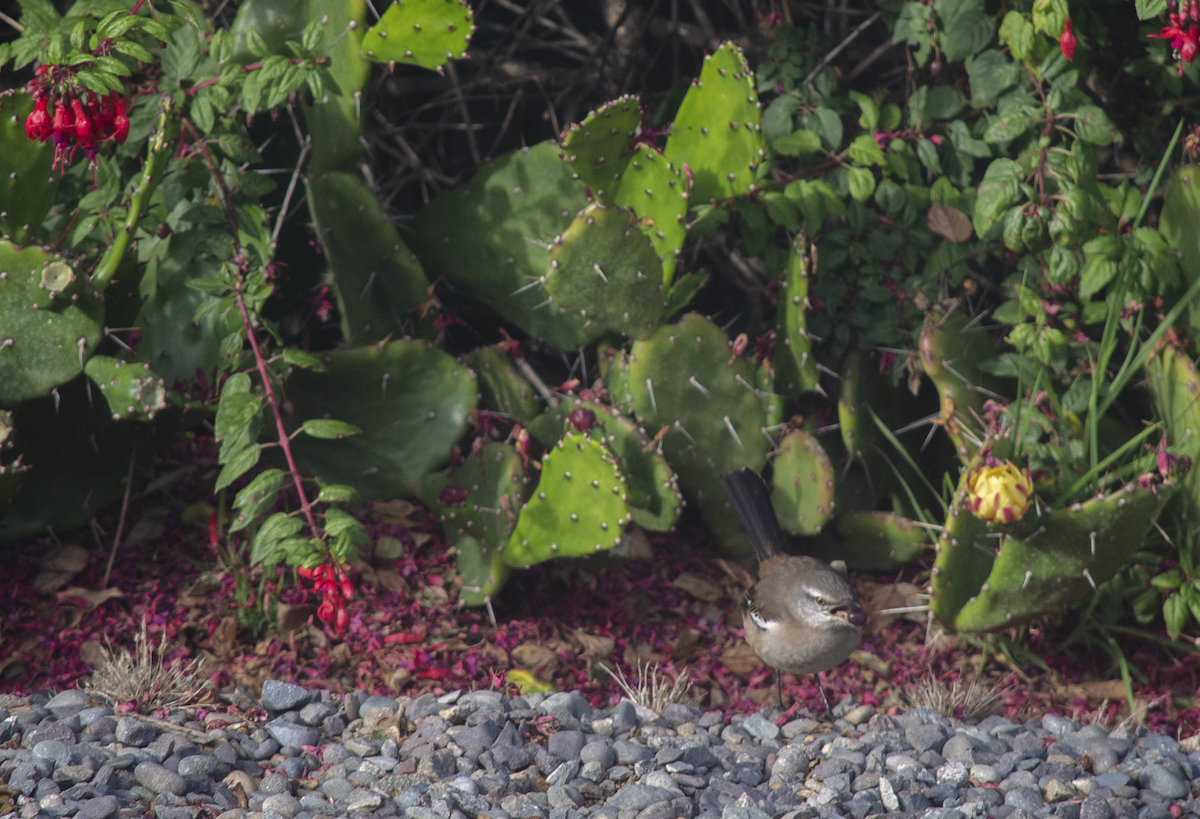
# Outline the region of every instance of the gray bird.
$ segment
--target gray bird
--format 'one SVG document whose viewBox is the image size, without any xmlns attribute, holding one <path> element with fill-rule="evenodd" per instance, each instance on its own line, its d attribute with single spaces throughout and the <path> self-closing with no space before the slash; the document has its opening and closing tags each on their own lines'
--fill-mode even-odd
<svg viewBox="0 0 1200 819">
<path fill-rule="evenodd" d="M 785 552 L 785 538 L 777 520 L 766 485 L 759 473 L 747 468 L 722 475 L 721 484 L 750 537 L 759 563 L 759 580 L 746 591 L 741 608 L 746 639 L 759 658 L 775 670 L 779 702 L 783 706 L 780 672 L 815 675 L 827 713 L 831 710 L 819 674 L 844 662 L 858 645 L 867 616 L 856 599 L 846 576 L 846 566 L 841 560 L 829 564 L 809 556 L 788 556 Z"/>
</svg>

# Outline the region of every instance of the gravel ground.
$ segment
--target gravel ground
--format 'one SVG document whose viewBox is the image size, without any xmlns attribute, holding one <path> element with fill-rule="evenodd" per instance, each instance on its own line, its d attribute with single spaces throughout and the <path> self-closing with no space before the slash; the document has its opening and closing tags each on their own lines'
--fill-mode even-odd
<svg viewBox="0 0 1200 819">
<path fill-rule="evenodd" d="M 0 700 L 0 813 L 30 819 L 71 816 L 86 819 L 153 815 L 164 819 L 317 819 L 325 817 L 435 819 L 798 819 L 887 816 L 938 819 L 1060 817 L 1064 819 L 1180 819 L 1184 813 L 1200 816 L 1200 752 L 1167 736 L 1119 727 L 1113 731 L 1051 715 L 1022 724 L 993 716 L 971 725 L 921 708 L 892 717 L 845 699 L 828 720 L 801 718 L 779 724 L 778 711 L 734 717 L 674 703 L 660 715 L 627 701 L 597 712 L 575 692 L 507 699 L 491 690 L 397 699 L 356 693 L 340 698 L 283 681 L 267 681 L 261 702 L 240 691 L 231 696 L 230 710 L 174 711 L 168 721 L 116 714 L 78 690 Z"/>
</svg>

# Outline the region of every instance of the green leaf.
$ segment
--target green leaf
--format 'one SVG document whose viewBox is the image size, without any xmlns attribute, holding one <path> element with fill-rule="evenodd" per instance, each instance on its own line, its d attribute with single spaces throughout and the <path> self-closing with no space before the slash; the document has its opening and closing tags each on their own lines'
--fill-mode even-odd
<svg viewBox="0 0 1200 819">
<path fill-rule="evenodd" d="M 874 137 L 870 133 L 859 135 L 850 145 L 847 152 L 851 159 L 862 166 L 875 165 L 882 167 L 886 165 L 887 159 Z"/>
<path fill-rule="evenodd" d="M 1120 141 L 1121 136 L 1105 112 L 1097 106 L 1085 105 L 1075 110 L 1076 119 L 1074 124 L 1076 133 L 1081 140 L 1095 145 L 1106 146 L 1115 141 Z"/>
<path fill-rule="evenodd" d="M 1020 183 L 1023 171 L 1018 162 L 1005 158 L 998 158 L 990 164 L 979 187 L 974 209 L 974 228 L 977 236 L 983 238 L 1006 211 L 1021 199 Z"/>
<path fill-rule="evenodd" d="M 875 190 L 875 178 L 873 172 L 866 168 L 848 168 L 848 180 L 851 196 L 858 201 L 863 202 L 867 201 Z"/>
<path fill-rule="evenodd" d="M 114 42 L 112 47 L 118 52 L 131 57 L 145 63 L 153 63 L 154 59 L 148 50 L 137 43 L 130 40 L 121 40 Z"/>
<path fill-rule="evenodd" d="M 968 65 L 968 73 L 971 90 L 971 104 L 978 109 L 993 106 L 999 96 L 1018 81 L 1020 74 L 1020 67 L 1012 62 L 1001 52 L 994 50 L 987 50 L 975 57 Z"/>
<path fill-rule="evenodd" d="M 1034 27 L 1020 11 L 1012 10 L 1006 14 L 999 30 L 999 37 L 1008 46 L 1013 57 L 1018 60 L 1025 61 L 1030 59 L 1036 34 Z"/>
<path fill-rule="evenodd" d="M 324 527 L 327 534 L 332 537 L 347 535 L 356 542 L 366 542 L 368 538 L 365 530 L 361 523 L 353 516 L 337 508 L 326 509 Z"/>
<path fill-rule="evenodd" d="M 1032 13 L 1032 19 L 1033 27 L 1038 31 L 1044 33 L 1057 40 L 1062 34 L 1065 22 L 1070 16 L 1067 0 L 1035 0 Z"/>
<path fill-rule="evenodd" d="M 273 507 L 278 498 L 279 490 L 287 480 L 287 475 L 278 469 L 269 469 L 262 472 L 237 494 L 234 501 L 234 508 L 238 511 L 229 527 L 229 533 L 238 531 L 248 526 L 261 514 Z"/>
<path fill-rule="evenodd" d="M 966 123 L 961 120 L 956 120 L 950 124 L 949 133 L 952 143 L 957 150 L 968 155 L 983 158 L 991 158 L 991 149 L 985 141 L 976 139 L 972 136 Z"/>
<path fill-rule="evenodd" d="M 1139 20 L 1145 20 L 1158 17 L 1167 11 L 1167 4 L 1166 0 L 1136 0 L 1135 4 L 1137 15 Z"/>
<path fill-rule="evenodd" d="M 1179 593 L 1172 593 L 1163 603 L 1163 613 L 1168 635 L 1173 640 L 1177 639 L 1180 633 L 1187 625 L 1189 614 L 1189 608 L 1183 595 Z"/>
<path fill-rule="evenodd" d="M 214 486 L 214 491 L 218 491 L 228 486 L 250 469 L 257 464 L 261 454 L 261 446 L 255 442 L 239 451 L 228 460 L 218 477 Z"/>
<path fill-rule="evenodd" d="M 1015 111 L 996 117 L 989 117 L 989 124 L 983 140 L 988 143 L 1000 143 L 1007 142 L 1018 137 L 1028 129 L 1033 121 L 1027 114 L 1021 111 Z"/>
<path fill-rule="evenodd" d="M 773 146 L 776 152 L 785 155 L 798 156 L 802 154 L 818 153 L 823 151 L 821 137 L 813 131 L 805 129 L 799 129 L 774 141 Z"/>
<path fill-rule="evenodd" d="M 323 419 L 308 419 L 302 426 L 303 432 L 312 437 L 322 439 L 338 439 L 361 433 L 361 429 L 351 424 L 335 420 Z"/>
<path fill-rule="evenodd" d="M 875 101 L 863 93 L 856 91 L 850 91 L 849 95 L 851 99 L 858 103 L 862 112 L 861 116 L 859 120 L 859 125 L 868 131 L 873 131 L 877 128 L 880 117 L 880 111 L 878 106 Z"/>
<path fill-rule="evenodd" d="M 351 503 L 356 501 L 359 496 L 356 490 L 352 487 L 340 484 L 332 484 L 321 487 L 317 497 L 317 502 L 336 503 Z"/>
<path fill-rule="evenodd" d="M 937 120 L 948 120 L 959 114 L 965 106 L 966 102 L 965 98 L 959 90 L 951 86 L 936 86 L 929 89 L 925 105 L 925 112 L 928 117 Z"/>
<path fill-rule="evenodd" d="M 284 360 L 288 365 L 312 369 L 316 372 L 324 372 L 324 366 L 318 357 L 306 351 L 289 347 L 285 347 L 282 352 Z"/>
<path fill-rule="evenodd" d="M 970 9 L 956 15 L 946 27 L 942 41 L 943 50 L 948 60 L 957 61 L 978 53 L 988 45 L 995 32 L 995 25 L 991 18 L 981 9 Z"/>
<path fill-rule="evenodd" d="M 1099 291 L 1115 277 L 1118 271 L 1118 262 L 1108 260 L 1102 257 L 1095 257 L 1087 262 L 1080 276 L 1079 291 L 1080 300 L 1086 300 Z"/>
<path fill-rule="evenodd" d="M 250 559 L 251 564 L 256 564 L 264 562 L 279 543 L 286 538 L 290 538 L 298 533 L 303 527 L 303 523 L 300 519 L 291 517 L 282 512 L 277 512 L 269 517 L 258 531 L 254 539 Z"/>
<path fill-rule="evenodd" d="M 892 216 L 902 210 L 906 202 L 905 192 L 896 182 L 889 178 L 885 178 L 879 184 L 875 193 L 875 200 L 883 210 Z"/>
</svg>

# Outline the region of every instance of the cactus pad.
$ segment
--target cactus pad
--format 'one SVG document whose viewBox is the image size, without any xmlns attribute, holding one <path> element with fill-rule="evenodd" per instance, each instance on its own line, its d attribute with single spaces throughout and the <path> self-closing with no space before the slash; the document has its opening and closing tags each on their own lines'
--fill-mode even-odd
<svg viewBox="0 0 1200 819">
<path fill-rule="evenodd" d="M 632 144 L 641 121 L 640 99 L 635 95 L 627 95 L 606 103 L 588 114 L 582 123 L 570 127 L 564 135 L 562 143 L 563 158 L 568 162 L 575 176 L 587 186 L 597 201 L 608 204 L 614 201 L 621 177 L 629 162 Z"/>
<path fill-rule="evenodd" d="M 313 176 L 308 185 L 308 203 L 326 256 L 329 262 L 342 321 L 342 333 L 348 343 L 360 344 L 410 332 L 409 312 L 427 300 L 428 283 L 420 264 L 404 245 L 395 226 L 386 220 L 375 196 L 355 173 L 329 172 Z"/>
<path fill-rule="evenodd" d="M 566 434 L 558 445 L 544 454 L 538 487 L 520 512 L 517 525 L 504 551 L 504 560 L 514 567 L 524 567 L 556 557 L 579 557 L 607 550 L 620 543 L 624 528 L 629 520 L 625 483 L 612 455 L 601 442 L 579 432 Z"/>
<path fill-rule="evenodd" d="M 468 415 L 475 406 L 476 382 L 469 369 L 440 350 L 428 349 L 420 342 L 397 341 L 382 345 L 321 354 L 327 372 L 295 371 L 286 382 L 286 394 L 296 408 L 290 423 L 296 428 L 309 418 L 330 418 L 356 425 L 363 432 L 343 440 L 322 440 L 303 435 L 292 442 L 299 468 L 304 474 L 316 474 L 330 483 L 351 485 L 363 499 L 390 498 L 411 494 L 418 480 L 448 457 L 452 446 L 465 431 Z"/>
<path fill-rule="evenodd" d="M 497 594 L 511 573 L 511 567 L 504 562 L 502 552 L 499 547 L 487 545 L 469 536 L 463 536 L 454 543 L 457 554 L 457 572 L 463 579 L 463 585 L 459 593 L 459 601 L 466 606 L 477 606 L 484 605 Z"/>
<path fill-rule="evenodd" d="M 987 333 L 964 331 L 969 319 L 961 314 L 946 317 L 938 311 L 931 311 L 926 317 L 918 342 L 920 361 L 925 372 L 936 386 L 941 406 L 942 425 L 949 435 L 962 462 L 966 464 L 977 448 L 962 431 L 973 430 L 977 439 L 982 437 L 977 416 L 982 415 L 984 398 L 977 389 L 981 375 L 980 365 L 995 353 Z"/>
<path fill-rule="evenodd" d="M 417 65 L 429 69 L 438 68 L 451 59 L 461 59 L 466 56 L 466 49 L 474 28 L 472 11 L 464 0 L 449 2 L 445 0 L 398 0 L 385 10 L 379 21 L 363 35 L 362 48 L 367 57 L 375 62 Z"/>
<path fill-rule="evenodd" d="M 476 348 L 465 357 L 466 362 L 476 374 L 479 387 L 479 405 L 528 426 L 542 412 L 534 388 L 520 373 L 510 360 L 502 345 Z"/>
<path fill-rule="evenodd" d="M 772 504 L 783 528 L 795 534 L 814 535 L 820 532 L 833 513 L 835 481 L 834 469 L 828 456 L 813 436 L 802 430 L 794 430 L 784 437 L 773 457 L 773 479 Z"/>
<path fill-rule="evenodd" d="M 936 556 L 931 575 L 931 609 L 943 627 L 953 629 L 955 618 L 962 607 L 981 587 L 992 568 L 999 540 L 989 536 L 986 524 L 963 506 L 967 496 L 966 484 L 968 475 L 984 461 L 977 452 L 961 471 L 957 488 L 950 504 L 945 522 L 935 545 Z M 1008 440 L 992 441 L 993 453 L 998 457 L 1005 457 L 1011 450 Z"/>
<path fill-rule="evenodd" d="M 53 388 L 75 377 L 99 342 L 104 311 L 86 280 L 65 260 L 36 248 L 22 248 L 0 239 L 0 407 L 11 407 L 25 400 L 45 395 Z"/>
<path fill-rule="evenodd" d="M 563 349 L 572 349 L 595 338 L 602 330 L 582 329 L 587 320 L 577 314 L 560 314 L 548 310 L 547 296 L 538 282 L 548 273 L 550 244 L 570 226 L 577 213 L 587 205 L 583 185 L 571 178 L 570 167 L 559 159 L 556 144 L 545 142 L 486 163 L 465 187 L 443 193 L 420 211 L 413 224 L 414 232 L 407 238 L 431 278 L 445 277 L 451 285 L 483 302 L 531 335 Z"/>
<path fill-rule="evenodd" d="M 699 79 L 694 81 L 678 110 L 665 151 L 667 159 L 680 170 L 686 162 L 694 176 L 693 203 L 701 204 L 745 194 L 751 191 L 758 172 L 758 166 L 767 159 L 761 127 L 761 114 L 753 75 L 740 48 L 727 41 L 706 58 Z"/>
<path fill-rule="evenodd" d="M 304 0 L 304 23 L 317 22 L 321 27 L 318 49 L 330 56 L 329 70 L 338 89 L 301 106 L 312 138 L 313 160 L 310 172 L 321 170 L 351 170 L 362 155 L 361 93 L 370 73 L 370 63 L 362 56 L 361 46 L 366 19 L 366 3 L 361 0 Z"/>
<path fill-rule="evenodd" d="M 1182 480 L 1187 499 L 1189 526 L 1194 528 L 1200 521 L 1200 470 L 1195 465 L 1200 463 L 1200 374 L 1189 357 L 1172 346 L 1166 346 L 1146 363 L 1147 384 L 1154 402 L 1156 413 L 1166 426 L 1168 441 L 1175 445 L 1171 451 L 1190 457 L 1194 466 Z"/>
<path fill-rule="evenodd" d="M 649 238 L 659 256 L 662 267 L 663 284 L 668 287 L 673 281 L 677 258 L 686 238 L 687 230 L 685 220 L 688 204 L 687 181 L 677 168 L 668 163 L 662 154 L 651 146 L 639 145 L 626 167 L 617 191 L 616 203 L 633 210 L 643 231 Z"/>
<path fill-rule="evenodd" d="M 511 446 L 501 443 L 485 444 L 480 452 L 467 455 L 457 467 L 426 476 L 421 482 L 419 497 L 441 523 L 447 536 L 453 540 L 466 536 L 474 537 L 483 546 L 497 547 L 503 544 L 511 534 L 517 513 L 525 499 L 528 480 L 520 458 Z M 457 487 L 466 493 L 447 491 L 447 487 Z"/>
<path fill-rule="evenodd" d="M 669 531 L 676 524 L 684 506 L 683 496 L 679 489 L 677 477 L 661 453 L 657 452 L 643 430 L 614 407 L 569 396 L 545 414 L 529 428 L 535 437 L 547 447 L 552 447 L 562 434 L 568 417 L 579 408 L 594 413 L 595 425 L 588 435 L 601 441 L 613 455 L 626 481 L 627 500 L 635 522 L 644 529 L 651 531 Z"/>
<path fill-rule="evenodd" d="M 889 512 L 867 511 L 840 515 L 834 528 L 838 537 L 820 541 L 810 552 L 812 556 L 827 560 L 843 559 L 850 568 L 860 570 L 892 570 L 909 562 L 929 549 L 925 532 L 912 521 Z"/>
<path fill-rule="evenodd" d="M 1022 520 L 1021 534 L 1005 537 L 991 572 L 979 590 L 957 614 L 953 623 L 958 630 L 977 632 L 998 630 L 1064 609 L 1094 592 L 1097 586 L 1114 576 L 1128 557 L 1138 550 L 1155 517 L 1176 488 L 1169 483 L 1140 489 L 1135 483 L 1107 496 L 1043 514 L 1040 518 L 1030 515 Z"/>
<path fill-rule="evenodd" d="M 108 404 L 113 419 L 130 418 L 141 420 L 153 420 L 155 413 L 166 406 L 164 382 L 152 372 L 149 365 L 124 361 L 106 356 L 97 355 L 89 359 L 85 367 L 86 374 L 98 385 Z"/>
<path fill-rule="evenodd" d="M 780 296 L 777 324 L 778 328 L 773 359 L 776 374 L 774 392 L 791 398 L 819 387 L 819 376 L 812 350 L 812 342 L 807 330 L 808 295 L 810 266 L 808 242 L 802 236 L 797 238 L 789 255 L 785 273 L 785 284 Z"/>
<path fill-rule="evenodd" d="M 26 242 L 37 233 L 55 199 L 60 177 L 53 169 L 54 145 L 48 141 L 44 143 L 30 140 L 24 130 L 25 119 L 34 109 L 32 95 L 17 92 L 10 97 L 0 99 L 0 236 L 21 243 Z"/>
<path fill-rule="evenodd" d="M 632 213 L 624 208 L 593 204 L 580 213 L 552 247 L 544 293 L 551 301 L 546 309 L 561 315 L 577 315 L 584 320 L 582 331 L 590 336 L 611 330 L 636 338 L 646 338 L 654 331 L 661 316 L 664 303 L 661 266 L 653 247 L 636 227 Z"/>
<path fill-rule="evenodd" d="M 636 342 L 631 349 L 627 388 L 640 425 L 653 437 L 664 427 L 668 428 L 661 444 L 668 461 L 678 473 L 685 497 L 699 509 L 714 532 L 732 554 L 750 554 L 749 544 L 737 518 L 725 501 L 718 477 L 727 471 L 747 466 L 760 471 L 766 462 L 765 415 L 753 383 L 754 373 L 748 361 L 733 357 L 726 334 L 703 316 L 688 313 L 675 325 L 662 327 L 648 340 Z"/>
</svg>

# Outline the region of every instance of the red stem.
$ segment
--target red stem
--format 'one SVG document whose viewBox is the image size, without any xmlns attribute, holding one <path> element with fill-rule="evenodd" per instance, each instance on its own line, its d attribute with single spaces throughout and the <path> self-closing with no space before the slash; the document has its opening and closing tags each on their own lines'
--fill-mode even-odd
<svg viewBox="0 0 1200 819">
<path fill-rule="evenodd" d="M 287 433 L 272 384 L 270 369 L 262 353 L 252 321 L 244 299 L 244 260 L 240 266 L 234 289 L 234 295 L 243 323 L 246 335 L 251 345 L 259 375 L 276 424 L 278 438 L 299 497 L 303 512 L 314 537 L 320 539 L 321 535 L 318 527 L 290 446 L 290 439 Z M 236 256 L 242 256 L 231 192 L 202 139 L 189 120 L 183 119 L 182 124 L 183 130 L 190 134 L 196 147 L 201 151 L 216 183 L 223 193 Z"/>
</svg>

